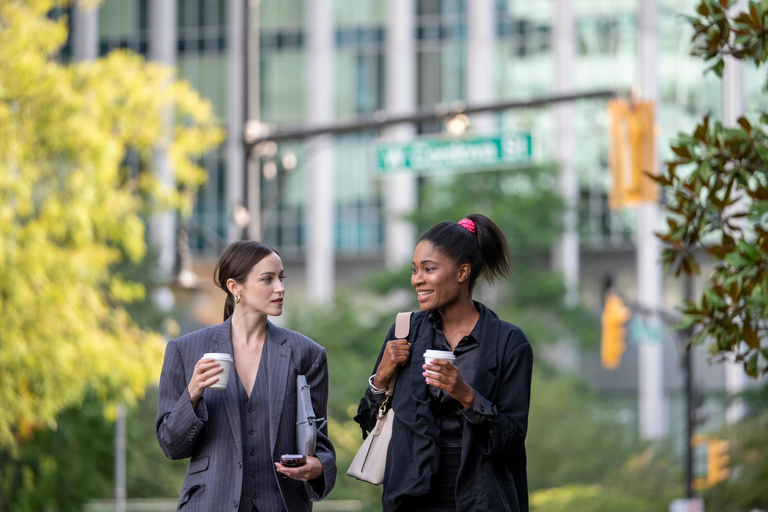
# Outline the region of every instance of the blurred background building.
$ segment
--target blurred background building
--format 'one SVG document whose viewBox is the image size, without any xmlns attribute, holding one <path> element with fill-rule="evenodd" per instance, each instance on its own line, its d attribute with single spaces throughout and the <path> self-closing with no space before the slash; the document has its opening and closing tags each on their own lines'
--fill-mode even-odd
<svg viewBox="0 0 768 512">
<path fill-rule="evenodd" d="M 295 288 L 318 301 L 329 299 L 336 283 L 349 282 L 373 268 L 408 263 L 417 232 L 402 216 L 418 207 L 423 182 L 439 178 L 408 173 L 383 174 L 377 167 L 374 149 L 383 141 L 411 141 L 423 136 L 445 136 L 448 118 L 386 128 L 248 146 L 245 141 L 287 128 L 308 127 L 422 111 L 456 111 L 460 108 L 595 90 L 630 91 L 641 83 L 638 0 L 333 0 L 105 0 L 95 12 L 72 8 L 73 29 L 62 58 L 86 60 L 123 47 L 179 68 L 179 74 L 210 100 L 229 131 L 227 141 L 202 161 L 210 174 L 190 219 L 163 218 L 153 222 L 153 238 L 161 247 L 161 262 L 168 277 L 179 274 L 179 253 L 207 286 L 217 257 L 229 242 L 244 237 L 259 238 L 279 250 Z M 581 301 L 598 311 L 608 282 L 631 299 L 637 295 L 637 220 L 635 211 L 612 212 L 608 207 L 608 117 L 604 98 L 535 108 L 508 110 L 470 116 L 467 134 L 496 134 L 512 131 L 531 132 L 535 163 L 558 163 L 562 170 L 561 189 L 572 208 L 563 241 L 550 260 L 563 273 Z M 669 157 L 667 141 L 679 130 L 688 130 L 705 111 L 722 116 L 721 85 L 689 51 L 691 32 L 677 17 L 694 9 L 694 0 L 659 0 L 656 15 L 659 158 Z M 578 364 L 605 391 L 634 394 L 638 387 L 637 346 L 630 344 L 621 373 L 604 371 L 596 358 L 583 362 L 564 351 L 555 356 L 565 366 Z M 680 348 L 673 332 L 663 332 L 657 340 L 664 352 L 664 431 L 682 414 Z M 732 94 L 742 99 L 745 113 L 768 104 L 752 69 L 745 68 Z M 695 357 L 699 384 L 708 389 L 724 389 L 725 366 L 710 367 L 701 353 Z M 664 278 L 660 308 L 672 309 L 682 298 L 682 282 Z M 205 323 L 219 320 L 219 298 L 196 308 L 190 322 Z M 158 171 L 173 179 L 160 150 L 156 158 Z M 179 228 L 187 234 L 189 251 L 177 246 Z"/>
</svg>

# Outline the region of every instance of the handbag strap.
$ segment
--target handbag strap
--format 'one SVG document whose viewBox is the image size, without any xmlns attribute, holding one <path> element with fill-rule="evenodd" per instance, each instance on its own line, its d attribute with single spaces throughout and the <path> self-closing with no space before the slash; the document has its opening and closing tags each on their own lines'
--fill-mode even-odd
<svg viewBox="0 0 768 512">
<path fill-rule="evenodd" d="M 413 312 L 399 312 L 396 317 L 395 328 L 394 333 L 395 339 L 406 339 L 410 331 L 410 319 Z M 387 388 L 386 395 L 390 398 L 386 401 L 391 401 L 391 397 L 393 396 L 397 378 L 397 372 L 396 370 Z"/>
</svg>

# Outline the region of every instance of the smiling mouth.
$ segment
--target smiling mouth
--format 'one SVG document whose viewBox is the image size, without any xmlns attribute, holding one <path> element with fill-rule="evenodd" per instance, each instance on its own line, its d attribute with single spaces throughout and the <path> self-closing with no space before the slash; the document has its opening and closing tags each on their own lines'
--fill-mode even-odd
<svg viewBox="0 0 768 512">
<path fill-rule="evenodd" d="M 432 291 L 419 291 L 421 292 L 417 292 L 418 298 L 419 301 L 425 300 L 434 292 Z"/>
</svg>

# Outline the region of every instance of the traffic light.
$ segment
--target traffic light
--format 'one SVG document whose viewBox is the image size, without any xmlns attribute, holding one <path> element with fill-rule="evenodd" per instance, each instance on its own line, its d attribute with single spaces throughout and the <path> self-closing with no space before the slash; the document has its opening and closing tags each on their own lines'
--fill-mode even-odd
<svg viewBox="0 0 768 512">
<path fill-rule="evenodd" d="M 612 180 L 608 204 L 613 211 L 638 205 L 639 203 L 657 200 L 657 186 L 644 172 L 656 173 L 654 103 L 649 101 L 629 101 L 617 99 L 610 101 L 608 105 L 611 142 L 609 164 Z"/>
<path fill-rule="evenodd" d="M 718 483 L 724 481 L 730 474 L 728 467 L 730 460 L 729 450 L 730 444 L 728 441 L 717 439 L 712 439 L 708 441 L 707 450 L 707 476 L 706 480 L 708 487 L 712 487 Z"/>
<path fill-rule="evenodd" d="M 626 336 L 626 330 L 625 325 L 631 317 L 631 312 L 624 304 L 621 298 L 617 295 L 613 293 L 608 293 L 605 299 L 605 303 L 601 320 L 602 325 L 601 348 L 601 357 L 602 365 L 607 369 L 615 369 L 620 363 L 622 354 L 625 352 L 626 348 L 625 340 Z"/>
</svg>

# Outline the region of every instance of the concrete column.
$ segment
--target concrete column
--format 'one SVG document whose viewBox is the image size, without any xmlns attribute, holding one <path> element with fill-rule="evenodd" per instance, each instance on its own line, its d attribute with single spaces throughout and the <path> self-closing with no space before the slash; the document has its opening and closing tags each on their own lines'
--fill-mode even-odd
<svg viewBox="0 0 768 512">
<path fill-rule="evenodd" d="M 491 0 L 471 0 L 467 5 L 468 40 L 467 71 L 466 81 L 467 85 L 467 102 L 471 105 L 492 104 L 497 99 L 495 70 L 496 62 L 495 53 L 496 31 L 495 2 Z M 472 115 L 471 123 L 476 132 L 487 134 L 495 130 L 494 119 L 494 114 L 490 113 Z"/>
<path fill-rule="evenodd" d="M 226 146 L 227 162 L 227 199 L 226 204 L 227 226 L 227 240 L 231 242 L 243 238 L 242 229 L 235 224 L 233 216 L 234 207 L 245 204 L 245 151 L 243 141 L 243 133 L 246 113 L 245 96 L 245 51 L 246 47 L 245 32 L 247 10 L 244 0 L 228 0 L 228 6 L 229 26 L 228 83 L 227 142 Z"/>
<path fill-rule="evenodd" d="M 150 41 L 149 56 L 150 60 L 161 63 L 168 66 L 175 67 L 177 63 L 177 0 L 152 0 L 150 7 Z M 153 244 L 159 248 L 159 265 L 162 280 L 171 281 L 174 270 L 176 251 L 176 214 L 172 210 L 156 215 L 150 222 L 150 237 Z M 174 174 L 168 155 L 168 148 L 172 134 L 172 112 L 168 111 L 164 116 L 165 130 L 163 138 L 154 149 L 153 156 L 153 166 L 158 177 L 165 187 L 174 188 L 175 184 Z"/>
<path fill-rule="evenodd" d="M 723 124 L 727 127 L 738 127 L 737 119 L 744 115 L 743 84 L 744 65 L 742 61 L 725 55 L 722 85 Z M 725 362 L 725 382 L 726 392 L 730 395 L 735 395 L 743 391 L 747 384 L 747 377 L 744 371 L 743 365 L 730 362 Z M 733 424 L 739 422 L 746 413 L 746 406 L 743 400 L 733 400 L 726 410 L 726 423 Z M 744 0 L 740 0 L 730 9 L 730 14 L 733 15 L 744 10 L 746 6 Z M 744 210 L 748 207 L 747 202 L 748 198 L 742 196 L 733 207 L 736 210 Z M 743 219 L 735 222 L 744 226 Z"/>
<path fill-rule="evenodd" d="M 98 28 L 98 7 L 84 8 L 81 1 L 77 0 L 73 5 L 72 16 L 72 28 L 73 50 L 74 60 L 81 61 L 95 60 L 99 55 Z"/>
<path fill-rule="evenodd" d="M 386 110 L 393 115 L 406 115 L 416 110 L 416 48 L 414 35 L 415 27 L 415 0 L 391 0 L 388 4 L 387 18 L 385 92 Z M 402 218 L 416 209 L 418 194 L 418 185 L 416 175 L 406 172 L 400 172 L 387 177 L 384 182 L 385 230 L 385 263 L 389 268 L 397 267 L 411 261 L 417 234 L 415 226 Z M 415 128 L 411 125 L 399 125 L 387 129 L 384 134 L 387 139 L 409 141 L 415 137 Z"/>
<path fill-rule="evenodd" d="M 261 88 L 260 79 L 260 0 L 249 0 L 247 6 L 248 25 L 247 58 L 247 90 L 246 94 L 247 98 L 248 121 L 260 121 L 260 92 Z M 261 241 L 263 236 L 262 230 L 261 199 L 261 172 L 259 160 L 250 155 L 245 155 L 248 175 L 247 207 L 250 214 L 250 223 L 248 227 L 248 235 L 251 240 Z"/>
<path fill-rule="evenodd" d="M 555 123 L 555 138 L 558 142 L 555 148 L 556 159 L 560 167 L 559 190 L 565 202 L 564 230 L 560 240 L 553 249 L 553 267 L 563 273 L 567 290 L 566 303 L 573 307 L 578 301 L 578 290 L 580 261 L 578 227 L 579 182 L 575 159 L 574 143 L 575 139 L 573 118 L 574 114 L 574 105 L 568 101 L 554 105 Z M 552 40 L 555 56 L 555 89 L 557 94 L 565 94 L 573 91 L 573 68 L 576 57 L 575 46 L 575 10 L 573 0 L 557 0 L 554 6 Z"/>
<path fill-rule="evenodd" d="M 325 302 L 333 296 L 334 284 L 334 249 L 335 227 L 334 205 L 333 138 L 320 136 L 308 141 L 309 151 L 310 181 L 307 224 L 308 228 L 307 281 L 309 298 L 316 302 Z M 334 115 L 334 99 L 332 82 L 334 58 L 334 36 L 333 11 L 330 4 L 322 0 L 307 0 L 307 59 L 308 63 L 307 84 L 307 121 L 310 126 L 332 123 Z"/>
<path fill-rule="evenodd" d="M 657 325 L 661 322 L 656 311 L 662 306 L 662 286 L 661 243 L 654 233 L 659 229 L 659 205 L 655 202 L 648 202 L 639 206 L 637 214 L 637 257 L 638 279 L 638 304 L 652 313 L 648 320 Z M 639 351 L 639 405 L 640 435 L 646 439 L 659 439 L 664 435 L 666 428 L 665 397 L 663 383 L 663 344 L 659 341 L 641 340 Z M 638 0 L 638 41 L 640 68 L 640 93 L 642 99 L 655 101 L 658 112 L 660 98 L 658 82 L 658 36 L 657 21 L 658 13 L 657 0 Z M 658 152 L 655 161 L 659 167 Z"/>
</svg>

